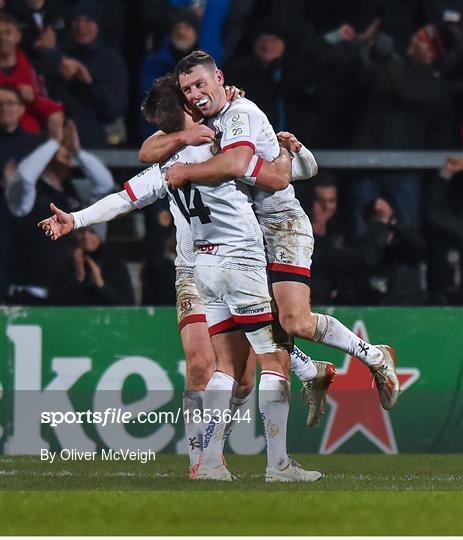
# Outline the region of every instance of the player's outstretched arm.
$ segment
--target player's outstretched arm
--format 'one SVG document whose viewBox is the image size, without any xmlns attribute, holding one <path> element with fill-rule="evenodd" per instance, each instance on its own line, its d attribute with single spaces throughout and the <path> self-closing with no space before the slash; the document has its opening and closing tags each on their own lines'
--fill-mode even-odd
<svg viewBox="0 0 463 540">
<path fill-rule="evenodd" d="M 51 240 L 55 241 L 76 229 L 98 223 L 104 223 L 129 212 L 137 208 L 137 207 L 129 198 L 125 190 L 118 193 L 108 195 L 87 208 L 77 212 L 71 213 L 66 213 L 51 203 L 50 208 L 53 214 L 52 216 L 38 223 L 38 225 Z"/>
<path fill-rule="evenodd" d="M 139 152 L 139 158 L 142 163 L 161 163 L 165 161 L 175 152 L 186 145 L 192 145 L 196 146 L 205 143 L 209 143 L 214 139 L 215 135 L 214 131 L 205 125 L 200 124 L 191 128 L 174 133 L 166 134 L 161 131 L 156 132 L 145 140 L 142 145 Z"/>
</svg>

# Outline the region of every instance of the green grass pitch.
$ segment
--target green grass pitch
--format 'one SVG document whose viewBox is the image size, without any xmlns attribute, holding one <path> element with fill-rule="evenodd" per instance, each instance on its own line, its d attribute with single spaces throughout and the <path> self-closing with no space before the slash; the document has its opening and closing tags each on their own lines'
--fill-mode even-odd
<svg viewBox="0 0 463 540">
<path fill-rule="evenodd" d="M 60 461 L 50 464 L 34 456 L 0 457 L 0 535 L 310 535 L 463 535 L 463 455 L 345 455 L 325 456 L 300 455 L 295 457 L 302 465 L 323 471 L 326 476 L 315 484 L 265 484 L 263 477 L 265 462 L 264 456 L 230 456 L 229 467 L 240 479 L 234 483 L 192 482 L 186 478 L 186 457 L 158 455 L 155 462 L 78 462 Z"/>
</svg>

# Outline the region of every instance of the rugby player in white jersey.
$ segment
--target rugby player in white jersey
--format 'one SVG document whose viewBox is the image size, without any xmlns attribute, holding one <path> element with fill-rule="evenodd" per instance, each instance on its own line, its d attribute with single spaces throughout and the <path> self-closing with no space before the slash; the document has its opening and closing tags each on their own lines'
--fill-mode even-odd
<svg viewBox="0 0 463 540">
<path fill-rule="evenodd" d="M 313 238 L 311 224 L 296 198 L 291 185 L 284 190 L 274 193 L 257 189 L 254 195 L 254 207 L 265 237 L 274 296 L 278 307 L 280 322 L 289 335 L 325 344 L 355 356 L 368 366 L 373 375 L 383 408 L 387 410 L 395 406 L 399 397 L 400 387 L 395 368 L 395 353 L 389 346 L 380 345 L 376 346 L 365 342 L 332 316 L 312 313 L 310 298 L 310 272 Z M 190 181 L 212 181 L 229 176 L 234 164 L 242 164 L 251 159 L 254 153 L 270 161 L 276 157 L 279 151 L 277 138 L 266 117 L 255 104 L 245 99 L 238 99 L 230 104 L 226 99 L 223 73 L 218 70 L 212 57 L 201 51 L 195 51 L 181 60 L 176 68 L 180 86 L 191 106 L 197 107 L 208 121 L 209 125 L 222 134 L 221 143 L 223 153 L 204 163 L 186 166 L 177 164 L 168 171 L 167 176 L 170 186 L 179 187 Z M 329 375 L 326 364 L 315 364 L 319 372 L 314 380 L 325 380 Z M 164 138 L 162 142 L 163 151 L 172 153 L 175 141 Z M 308 424 L 313 426 L 318 416 L 309 415 Z"/>
<path fill-rule="evenodd" d="M 63 212 L 53 206 L 54 216 L 41 222 L 39 226 L 54 240 L 76 228 L 98 222 L 106 221 L 135 209 L 145 206 L 166 193 L 165 187 L 160 180 L 160 170 L 156 167 L 151 167 L 125 184 L 125 190 L 118 194 L 113 194 L 84 210 L 70 215 Z M 203 339 L 208 339 L 203 321 L 204 313 L 199 307 L 197 295 L 189 277 L 191 273 L 191 239 L 184 241 L 190 229 L 184 227 L 190 217 L 186 212 L 187 200 L 181 201 L 176 193 L 176 197 L 171 196 L 171 207 L 177 227 L 177 236 L 181 230 L 183 238 L 179 238 L 179 251 L 176 263 L 180 274 L 177 283 L 177 293 L 180 299 L 186 297 L 186 303 L 196 308 L 197 313 L 189 313 L 182 319 L 183 310 L 179 311 L 182 341 L 186 351 L 191 350 L 194 346 L 203 344 Z M 283 462 L 285 472 L 281 474 L 269 467 L 267 474 L 268 480 L 301 480 L 310 481 L 320 478 L 320 473 L 305 471 L 291 461 L 288 466 Z M 164 170 L 175 161 L 191 161 L 207 159 L 210 155 L 209 146 L 195 148 L 195 157 L 188 153 L 188 148 L 171 157 L 170 163 L 165 163 Z M 275 188 L 281 184 L 282 170 L 275 168 L 274 164 L 263 164 L 262 173 L 267 169 L 267 184 Z M 207 221 L 207 210 L 199 203 L 195 209 L 196 192 L 192 198 L 189 214 Z M 248 345 L 242 339 L 241 335 L 233 337 L 234 345 L 240 344 L 245 360 L 248 354 Z M 279 466 L 287 456 L 282 444 L 275 440 L 279 447 Z M 163 103 L 165 111 L 174 111 L 176 103 L 168 100 Z M 260 230 L 255 228 L 250 232 L 253 242 L 256 231 L 260 236 Z M 189 378 L 191 383 L 191 368 L 187 373 L 187 389 Z M 192 333 L 184 334 L 189 322 Z M 180 110 L 183 115 L 183 99 L 180 98 Z M 201 409 L 201 404 L 195 402 L 195 409 Z M 242 367 L 235 366 L 238 370 L 236 376 L 242 371 Z M 285 443 L 283 428 L 280 439 Z M 257 224 L 251 211 L 253 225 Z M 242 314 L 238 317 L 245 318 L 247 314 Z M 229 478 L 229 473 L 225 469 L 225 475 Z M 257 257 L 262 259 L 262 254 L 258 253 Z M 269 310 L 263 318 L 268 318 Z M 173 204 L 174 199 L 180 206 Z M 224 378 L 223 374 L 215 378 Z M 196 347 L 195 354 L 200 351 Z M 206 214 L 201 216 L 201 210 Z M 180 155 L 187 152 L 186 156 Z"/>
</svg>

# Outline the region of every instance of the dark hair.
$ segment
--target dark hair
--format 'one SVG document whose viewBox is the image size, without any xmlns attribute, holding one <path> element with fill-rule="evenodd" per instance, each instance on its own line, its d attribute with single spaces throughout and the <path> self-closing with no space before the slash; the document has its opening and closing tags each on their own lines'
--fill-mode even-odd
<svg viewBox="0 0 463 540">
<path fill-rule="evenodd" d="M 193 68 L 201 65 L 213 70 L 217 69 L 215 61 L 213 57 L 207 53 L 199 50 L 200 51 L 194 51 L 189 54 L 180 60 L 177 64 L 175 68 L 175 73 L 177 77 L 181 74 L 190 74 Z"/>
<path fill-rule="evenodd" d="M 319 188 L 323 188 L 332 187 L 337 188 L 337 180 L 335 175 L 329 172 L 323 171 L 317 174 L 315 179 L 310 182 L 311 189 Z"/>
<path fill-rule="evenodd" d="M 4 12 L 0 12 L 0 22 L 1 22 L 14 25 L 17 29 L 17 30 L 21 32 L 21 27 L 17 19 L 8 13 Z"/>
<path fill-rule="evenodd" d="M 185 118 L 184 113 L 185 99 L 183 94 L 177 84 L 177 77 L 173 74 L 168 74 L 157 79 L 147 94 L 142 104 L 141 109 L 146 120 L 151 123 L 155 123 L 163 132 L 170 133 L 182 130 L 184 127 Z"/>
<path fill-rule="evenodd" d="M 25 105 L 24 100 L 18 88 L 8 85 L 0 85 L 0 91 L 8 91 L 14 94 L 18 99 L 20 103 L 20 104 Z"/>
</svg>

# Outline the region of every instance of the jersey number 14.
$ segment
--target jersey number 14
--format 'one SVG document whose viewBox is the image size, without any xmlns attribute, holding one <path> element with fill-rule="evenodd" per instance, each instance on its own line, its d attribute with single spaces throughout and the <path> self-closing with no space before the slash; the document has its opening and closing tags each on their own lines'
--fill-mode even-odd
<svg viewBox="0 0 463 540">
<path fill-rule="evenodd" d="M 184 194 L 186 206 L 182 201 L 178 190 L 169 187 L 169 189 L 185 219 L 190 223 L 190 217 L 199 217 L 201 224 L 211 223 L 211 217 L 210 219 L 211 209 L 204 205 L 200 192 L 197 188 L 193 188 L 193 198 L 191 184 L 187 183 L 184 187 L 180 188 Z"/>
</svg>

